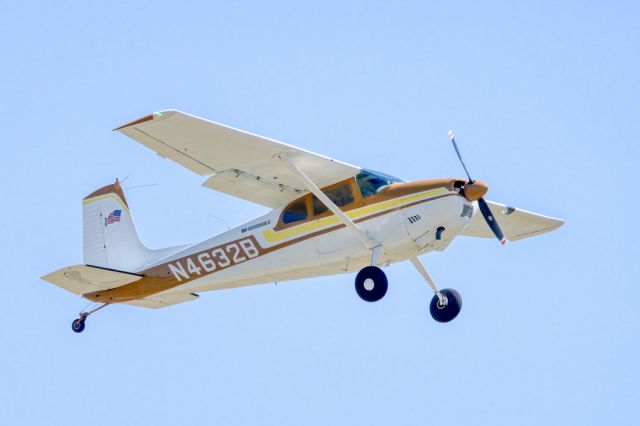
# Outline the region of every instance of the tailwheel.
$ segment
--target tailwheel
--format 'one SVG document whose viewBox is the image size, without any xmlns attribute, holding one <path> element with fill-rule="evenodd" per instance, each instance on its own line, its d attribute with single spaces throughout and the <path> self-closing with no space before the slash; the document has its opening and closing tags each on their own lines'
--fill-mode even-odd
<svg viewBox="0 0 640 426">
<path fill-rule="evenodd" d="M 438 294 L 433 295 L 430 305 L 430 312 L 433 319 L 439 322 L 444 323 L 451 321 L 457 317 L 461 310 L 462 302 L 460 294 L 455 289 L 444 289 L 440 291 L 441 298 Z"/>
<path fill-rule="evenodd" d="M 72 323 L 71 327 L 73 331 L 77 333 L 81 333 L 85 328 L 85 323 L 86 317 L 81 317 L 79 318 L 74 320 Z"/>
<path fill-rule="evenodd" d="M 71 326 L 72 330 L 76 333 L 80 333 L 84 331 L 86 319 L 91 315 L 97 311 L 109 305 L 109 303 L 104 303 L 96 308 L 87 312 L 81 312 L 78 318 L 73 321 Z"/>
<path fill-rule="evenodd" d="M 359 297 L 365 301 L 370 302 L 378 301 L 384 297 L 388 288 L 388 283 L 386 275 L 381 269 L 375 266 L 368 266 L 360 270 L 355 279 L 355 288 Z"/>
</svg>

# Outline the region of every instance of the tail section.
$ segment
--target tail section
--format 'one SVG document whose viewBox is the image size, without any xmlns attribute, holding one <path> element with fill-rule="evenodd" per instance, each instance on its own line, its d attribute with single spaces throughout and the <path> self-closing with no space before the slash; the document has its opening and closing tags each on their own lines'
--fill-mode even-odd
<svg viewBox="0 0 640 426">
<path fill-rule="evenodd" d="M 83 200 L 83 242 L 84 264 L 123 271 L 135 272 L 144 266 L 178 251 L 182 247 L 174 247 L 157 250 L 148 249 L 140 240 L 120 183 L 116 180 L 114 184 L 98 189 Z"/>
</svg>

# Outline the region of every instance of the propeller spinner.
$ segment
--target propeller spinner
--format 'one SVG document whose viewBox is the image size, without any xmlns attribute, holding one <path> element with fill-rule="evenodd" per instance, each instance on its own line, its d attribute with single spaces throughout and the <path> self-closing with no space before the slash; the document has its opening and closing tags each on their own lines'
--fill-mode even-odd
<svg viewBox="0 0 640 426">
<path fill-rule="evenodd" d="M 477 201 L 481 212 L 486 222 L 496 237 L 501 242 L 502 246 L 506 243 L 506 239 L 491 211 L 488 205 L 482 196 L 488 188 L 479 182 L 474 181 L 468 171 L 458 148 L 453 131 L 449 131 L 449 138 L 451 141 L 458 157 L 468 177 L 468 181 L 464 188 L 466 193 L 469 189 L 469 192 L 482 191 L 481 196 L 477 198 Z"/>
</svg>

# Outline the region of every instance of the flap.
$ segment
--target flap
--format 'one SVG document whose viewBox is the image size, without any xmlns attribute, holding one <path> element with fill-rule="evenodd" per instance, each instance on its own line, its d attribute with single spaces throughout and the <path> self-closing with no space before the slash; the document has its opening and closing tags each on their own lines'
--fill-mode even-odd
<svg viewBox="0 0 640 426">
<path fill-rule="evenodd" d="M 272 208 L 277 208 L 285 205 L 304 194 L 306 190 L 296 188 L 284 187 L 268 184 L 263 181 L 250 176 L 232 171 L 225 171 L 212 176 L 203 183 L 203 186 L 243 199 Z"/>
<path fill-rule="evenodd" d="M 507 239 L 511 241 L 515 241 L 555 230 L 561 226 L 564 222 L 563 220 L 511 207 L 503 204 L 487 201 L 493 215 Z M 479 210 L 475 215 L 471 223 L 460 235 L 488 238 L 496 238 L 486 223 Z"/>
<path fill-rule="evenodd" d="M 171 159 L 199 175 L 214 175 L 205 182 L 203 186 L 270 207 L 278 207 L 306 192 L 298 179 L 277 156 L 284 154 L 319 187 L 324 187 L 356 175 L 361 168 L 290 145 L 213 122 L 175 110 L 166 110 L 147 116 L 116 129 L 153 150 L 163 157 Z"/>
<path fill-rule="evenodd" d="M 81 295 L 97 291 L 110 289 L 118 287 L 140 280 L 142 277 L 141 275 L 118 271 L 89 265 L 73 265 L 58 270 L 42 277 L 42 279 L 47 281 L 73 293 Z"/>
</svg>

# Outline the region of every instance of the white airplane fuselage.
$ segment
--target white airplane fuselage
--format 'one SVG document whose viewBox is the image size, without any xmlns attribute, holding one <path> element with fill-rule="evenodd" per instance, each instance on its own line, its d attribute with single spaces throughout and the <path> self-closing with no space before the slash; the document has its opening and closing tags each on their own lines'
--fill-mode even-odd
<svg viewBox="0 0 640 426">
<path fill-rule="evenodd" d="M 365 302 L 375 302 L 385 297 L 389 281 L 381 267 L 408 259 L 435 293 L 428 307 L 432 317 L 439 322 L 449 322 L 459 314 L 462 300 L 458 292 L 451 288 L 440 289 L 417 256 L 435 250 L 443 250 L 460 234 L 484 238 L 496 238 L 503 244 L 555 230 L 563 224 L 562 220 L 484 200 L 489 186 L 472 178 L 463 162 L 452 131 L 449 136 L 467 178 L 428 179 L 412 182 L 343 162 L 290 145 L 174 110 L 162 110 L 114 129 L 206 179 L 202 186 L 274 209 L 267 214 L 194 245 L 153 249 L 146 247 L 141 241 L 119 181 L 96 190 L 83 199 L 83 263 L 61 268 L 42 277 L 46 281 L 101 305 L 79 315 L 72 323 L 73 332 L 82 333 L 88 316 L 110 304 L 120 303 L 149 308 L 161 308 L 197 299 L 200 292 L 357 271 L 354 282 L 356 294 Z"/>
<path fill-rule="evenodd" d="M 207 240 L 201 242 L 141 269 L 149 270 L 159 265 L 168 265 L 175 278 L 186 283 L 168 291 L 186 291 L 195 293 L 256 284 L 357 271 L 372 263 L 372 250 L 367 248 L 345 227 L 333 216 L 315 220 L 277 232 L 273 230 L 281 215 L 283 209 L 277 209 L 253 220 Z M 441 188 L 402 198 L 391 203 L 383 202 L 381 206 L 367 206 L 351 211 L 349 215 L 360 220 L 357 225 L 382 247 L 375 263 L 383 267 L 436 249 L 444 249 L 470 222 L 475 213 L 474 202 L 469 201 L 455 191 L 449 191 Z M 244 250 L 249 237 L 254 237 L 260 250 L 269 252 L 252 257 L 252 249 Z M 230 264 L 226 269 L 206 271 L 207 261 L 210 269 L 215 268 L 210 261 L 221 265 Z M 218 247 L 217 252 L 204 256 L 210 248 Z M 444 228 L 438 240 L 438 228 Z"/>
</svg>

